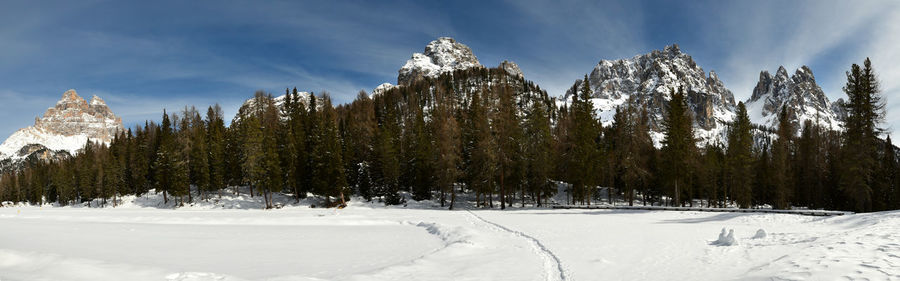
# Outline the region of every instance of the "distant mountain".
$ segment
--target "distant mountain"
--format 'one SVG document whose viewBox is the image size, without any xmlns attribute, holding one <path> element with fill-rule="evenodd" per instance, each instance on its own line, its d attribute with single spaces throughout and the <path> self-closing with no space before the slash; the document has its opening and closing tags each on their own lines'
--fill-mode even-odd
<svg viewBox="0 0 900 281">
<path fill-rule="evenodd" d="M 47 159 L 56 158 L 62 155 L 74 154 L 89 141 L 108 143 L 112 140 L 117 132 L 124 129 L 121 118 L 115 115 L 101 98 L 93 96 L 89 102 L 78 96 L 75 90 L 67 90 L 57 103 L 46 111 L 42 117 L 35 119 L 34 125 L 16 131 L 0 145 L 0 159 L 6 162 L 5 166 L 14 166 L 15 162 L 20 162 L 34 155 L 41 159 Z"/>
<path fill-rule="evenodd" d="M 456 42 L 453 38 L 447 37 L 441 37 L 429 43 L 425 48 L 424 53 L 415 53 L 398 72 L 398 85 L 407 85 L 414 81 L 424 77 L 435 78 L 441 74 L 457 70 L 475 67 L 482 67 L 477 58 L 469 47 L 463 44 Z"/>
<path fill-rule="evenodd" d="M 420 88 L 424 86 L 433 89 L 433 81 L 442 77 L 447 78 L 458 74 L 462 77 L 452 77 L 455 87 L 454 92 L 458 94 L 457 101 L 466 103 L 470 94 L 483 88 L 495 86 L 504 81 L 511 84 L 517 93 L 517 102 L 524 110 L 530 102 L 538 100 L 550 103 L 550 99 L 546 93 L 533 83 L 526 80 L 522 71 L 516 63 L 506 60 L 502 61 L 496 68 L 487 68 L 480 63 L 474 53 L 468 46 L 449 37 L 440 37 L 426 45 L 424 53 L 414 53 L 410 59 L 398 70 L 398 85 L 384 83 L 378 86 L 372 91 L 373 96 L 389 91 L 412 87 Z"/>
<path fill-rule="evenodd" d="M 603 60 L 598 63 L 588 77 L 592 89 L 594 106 L 598 112 L 604 125 L 610 125 L 617 106 L 622 106 L 630 98 L 636 99 L 637 104 L 646 107 L 650 114 L 651 135 L 657 145 L 662 139 L 662 124 L 672 91 L 681 88 L 687 93 L 686 100 L 694 116 L 696 135 L 703 143 L 720 141 L 724 140 L 727 124 L 733 121 L 735 116 L 735 102 L 732 92 L 726 88 L 715 72 L 710 71 L 708 76 L 689 54 L 682 52 L 677 45 L 670 45 L 661 50 L 655 50 L 647 54 L 639 55 L 629 59 L 611 60 Z M 575 87 L 566 92 L 565 100 L 570 102 L 575 89 L 579 89 L 583 80 L 577 79 Z"/>
<path fill-rule="evenodd" d="M 768 127 L 777 127 L 778 119 L 783 107 L 789 111 L 789 117 L 798 133 L 804 121 L 809 120 L 827 128 L 840 129 L 844 115 L 842 106 L 844 100 L 839 100 L 834 103 L 830 101 L 817 83 L 811 70 L 806 66 L 802 66 L 790 77 L 784 67 L 779 67 L 774 76 L 767 71 L 760 72 L 759 80 L 753 91 L 752 95 L 746 103 L 751 122 Z"/>
</svg>

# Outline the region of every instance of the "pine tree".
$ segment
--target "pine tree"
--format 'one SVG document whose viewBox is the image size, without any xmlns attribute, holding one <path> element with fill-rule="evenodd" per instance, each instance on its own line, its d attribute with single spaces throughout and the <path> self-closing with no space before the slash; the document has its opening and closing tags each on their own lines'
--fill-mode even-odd
<svg viewBox="0 0 900 281">
<path fill-rule="evenodd" d="M 889 135 L 884 142 L 882 150 L 880 153 L 878 168 L 873 186 L 873 211 L 882 211 L 896 208 L 898 198 L 895 197 L 897 187 L 897 173 L 898 165 L 896 157 L 896 152 L 891 140 Z"/>
<path fill-rule="evenodd" d="M 806 120 L 801 131 L 801 137 L 797 140 L 796 175 L 796 187 L 795 198 L 798 205 L 813 208 L 824 208 L 826 192 L 825 190 L 826 170 L 825 164 L 826 152 L 822 146 L 820 128 L 817 120 L 814 124 L 811 120 Z"/>
<path fill-rule="evenodd" d="M 322 97 L 323 104 L 321 114 L 317 119 L 319 121 L 317 133 L 313 136 L 316 140 L 312 150 L 313 164 L 313 191 L 321 195 L 325 196 L 327 205 L 330 201 L 330 197 L 338 197 L 343 205 L 344 204 L 347 185 L 343 167 L 340 139 L 338 133 L 336 115 L 329 96 L 325 92 Z"/>
<path fill-rule="evenodd" d="M 370 201 L 374 195 L 374 171 L 372 171 L 374 160 L 374 147 L 377 125 L 374 102 L 365 91 L 360 91 L 357 97 L 349 107 L 347 112 L 348 118 L 346 126 L 346 131 L 342 138 L 349 151 L 349 156 L 344 163 L 348 166 L 347 171 L 348 178 L 351 179 L 348 183 L 356 187 L 356 192 L 368 201 Z"/>
<path fill-rule="evenodd" d="M 775 209 L 789 209 L 794 186 L 793 181 L 793 169 L 792 165 L 793 161 L 793 140 L 795 130 L 791 122 L 789 110 L 785 104 L 781 110 L 778 120 L 777 139 L 773 142 L 771 154 L 772 187 L 773 189 L 770 193 L 772 196 L 772 204 Z"/>
<path fill-rule="evenodd" d="M 276 191 L 280 191 L 283 184 L 281 168 L 281 158 L 279 154 L 278 133 L 280 126 L 280 116 L 277 108 L 274 103 L 272 96 L 267 94 L 260 101 L 265 102 L 261 105 L 262 115 L 258 117 L 260 120 L 262 140 L 259 152 L 262 153 L 259 165 L 262 169 L 262 174 L 260 174 L 259 184 L 264 197 L 267 210 L 273 208 L 274 204 L 272 200 L 272 192 Z"/>
<path fill-rule="evenodd" d="M 174 138 L 170 147 L 173 157 L 173 161 L 171 194 L 178 197 L 178 205 L 183 206 L 185 202 L 192 202 L 191 185 L 192 181 L 191 176 L 191 152 L 192 148 L 190 120 L 190 116 L 194 116 L 195 110 L 185 107 L 182 116 L 173 114 L 173 124 L 178 124 L 178 128 L 174 133 Z M 187 196 L 187 201 L 183 198 Z"/>
<path fill-rule="evenodd" d="M 473 135 L 471 153 L 471 158 L 467 173 L 470 187 L 476 191 L 480 207 L 487 206 L 493 207 L 493 202 L 494 178 L 497 160 L 496 153 L 496 145 L 491 134 L 491 128 L 487 109 L 481 98 L 485 95 L 484 91 L 480 93 L 474 92 L 470 102 L 468 117 L 471 123 Z"/>
<path fill-rule="evenodd" d="M 749 208 L 752 198 L 752 189 L 751 185 L 753 181 L 752 165 L 753 161 L 752 153 L 753 143 L 752 128 L 746 108 L 743 102 L 739 102 L 735 121 L 730 127 L 728 131 L 728 145 L 725 163 L 726 167 L 726 189 L 723 198 L 734 200 L 742 208 Z"/>
<path fill-rule="evenodd" d="M 211 183 L 210 168 L 208 142 L 208 128 L 196 110 L 192 110 L 190 139 L 191 143 L 190 158 L 190 167 L 192 182 L 197 188 L 200 194 L 201 200 L 207 200 L 209 192 L 214 191 Z"/>
<path fill-rule="evenodd" d="M 391 91 L 375 97 L 375 112 L 377 123 L 377 127 L 375 135 L 375 148 L 373 149 L 374 159 L 372 169 L 377 186 L 375 196 L 382 196 L 386 205 L 394 205 L 402 203 L 402 199 L 399 193 L 399 180 L 401 172 L 400 167 L 397 140 L 400 128 L 397 109 L 397 102 L 398 95 L 397 91 Z"/>
<path fill-rule="evenodd" d="M 433 180 L 432 176 L 433 172 L 431 164 L 434 162 L 431 160 L 432 154 L 431 149 L 433 145 L 432 141 L 432 137 L 428 131 L 423 111 L 418 105 L 413 103 L 410 106 L 413 113 L 410 114 L 412 118 L 410 126 L 412 128 L 407 128 L 407 137 L 406 141 L 409 147 L 407 150 L 407 161 L 409 177 L 412 190 L 413 199 L 418 200 L 429 200 L 433 197 L 431 193 Z"/>
<path fill-rule="evenodd" d="M 663 124 L 664 130 L 664 136 L 662 153 L 663 161 L 663 168 L 666 174 L 665 184 L 669 189 L 670 196 L 674 198 L 673 205 L 683 205 L 685 200 L 684 195 L 690 193 L 691 180 L 696 154 L 696 141 L 693 134 L 692 118 L 686 104 L 684 92 L 682 88 L 678 91 L 672 91 L 671 99 L 668 104 L 668 111 Z"/>
<path fill-rule="evenodd" d="M 570 150 L 567 156 L 569 160 L 567 164 L 567 181 L 573 185 L 573 204 L 576 200 L 582 204 L 590 204 L 593 189 L 598 180 L 597 176 L 600 172 L 598 140 L 601 136 L 599 121 L 594 110 L 592 100 L 592 90 L 586 74 L 581 83 L 581 89 L 572 96 L 571 117 L 571 127 L 569 132 Z"/>
<path fill-rule="evenodd" d="M 532 102 L 525 119 L 524 134 L 526 177 L 526 185 L 536 206 L 542 206 L 542 199 L 548 197 L 552 196 L 555 191 L 550 180 L 553 169 L 552 149 L 553 141 L 548 107 L 542 101 Z"/>
<path fill-rule="evenodd" d="M 176 156 L 175 149 L 175 139 L 169 115 L 164 110 L 161 124 L 158 130 L 157 136 L 159 147 L 154 165 L 155 181 L 155 188 L 156 192 L 162 191 L 164 200 L 164 204 L 168 204 L 168 194 L 175 183 Z"/>
<path fill-rule="evenodd" d="M 449 209 L 452 210 L 456 201 L 456 190 L 453 185 L 458 181 L 460 174 L 459 166 L 461 161 L 460 151 L 461 143 L 461 139 L 459 126 L 453 112 L 453 105 L 451 99 L 446 96 L 446 92 L 441 92 L 436 99 L 436 103 L 433 115 L 434 137 L 435 149 L 432 160 L 434 164 L 435 178 L 436 184 L 441 191 L 441 206 L 445 207 L 446 195 L 448 192 L 450 195 Z"/>
<path fill-rule="evenodd" d="M 505 209 L 508 204 L 508 194 L 510 190 L 516 190 L 513 187 L 521 185 L 522 180 L 520 171 L 522 150 L 521 146 L 523 135 L 513 94 L 508 82 L 503 82 L 497 90 L 499 93 L 499 102 L 496 116 L 494 122 L 496 130 L 496 142 L 498 146 L 497 157 L 499 182 L 498 183 L 501 209 Z"/>
<path fill-rule="evenodd" d="M 647 145 L 653 145 L 646 130 L 634 99 L 630 99 L 625 108 L 617 107 L 611 132 L 607 137 L 612 143 L 612 156 L 613 164 L 610 168 L 616 173 L 614 182 L 617 188 L 624 191 L 625 198 L 632 207 L 636 189 L 646 183 L 650 175 L 646 162 L 646 158 L 643 154 L 647 152 Z"/>
<path fill-rule="evenodd" d="M 209 168 L 210 190 L 219 191 L 226 187 L 226 179 L 227 169 L 225 151 L 226 142 L 224 121 L 222 114 L 222 108 L 217 104 L 208 108 L 206 118 L 207 134 L 208 160 Z"/>
<path fill-rule="evenodd" d="M 846 104 L 847 116 L 845 120 L 845 130 L 842 153 L 842 167 L 839 187 L 846 199 L 844 204 L 845 208 L 857 211 L 872 211 L 872 187 L 878 152 L 878 136 L 881 131 L 879 124 L 883 119 L 884 104 L 881 98 L 879 85 L 869 59 L 867 57 L 862 68 L 855 63 L 847 73 L 847 82 L 843 90 L 849 96 Z"/>
<path fill-rule="evenodd" d="M 245 179 L 243 180 L 249 184 L 251 198 L 255 195 L 254 188 L 259 186 L 265 177 L 265 167 L 263 162 L 265 158 L 263 147 L 263 140 L 264 136 L 260 116 L 256 114 L 248 115 L 242 117 L 241 124 L 243 128 L 243 134 L 242 147 L 244 158 L 242 162 L 242 169 Z"/>
</svg>

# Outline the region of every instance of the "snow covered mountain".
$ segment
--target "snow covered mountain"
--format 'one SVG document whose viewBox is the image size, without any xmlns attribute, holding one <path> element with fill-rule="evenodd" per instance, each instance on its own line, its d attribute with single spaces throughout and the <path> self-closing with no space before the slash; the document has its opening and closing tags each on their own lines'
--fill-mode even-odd
<svg viewBox="0 0 900 281">
<path fill-rule="evenodd" d="M 598 63 L 588 77 L 593 93 L 593 103 L 604 125 L 610 125 L 617 106 L 621 106 L 630 98 L 634 98 L 638 104 L 647 108 L 651 117 L 651 134 L 657 146 L 662 139 L 662 130 L 661 126 L 672 90 L 682 88 L 687 93 L 686 100 L 694 115 L 696 134 L 702 143 L 720 141 L 724 140 L 727 123 L 732 122 L 735 116 L 735 102 L 732 92 L 726 88 L 715 72 L 710 71 L 708 76 L 689 54 L 682 53 L 678 45 L 670 45 L 661 50 L 655 50 L 647 54 L 639 55 L 629 59 L 611 60 L 603 60 Z M 565 94 L 565 100 L 570 101 L 574 92 L 572 88 Z M 579 78 L 574 89 L 579 89 L 582 82 Z"/>
<path fill-rule="evenodd" d="M 255 107 L 256 103 L 256 98 L 251 98 L 246 100 L 241 106 L 238 111 L 233 118 L 231 122 L 237 122 L 242 119 L 242 116 L 249 113 L 251 109 Z M 308 92 L 302 91 L 298 91 L 297 100 L 305 105 L 309 105 L 310 93 Z M 276 107 L 282 110 L 287 94 L 282 95 L 273 97 L 273 101 Z M 321 102 L 318 102 L 319 106 L 321 106 Z M 321 99 L 317 98 L 317 102 Z"/>
<path fill-rule="evenodd" d="M 67 90 L 57 103 L 46 111 L 42 117 L 35 119 L 34 125 L 16 131 L 0 145 L 0 160 L 8 160 L 12 162 L 21 161 L 36 153 L 41 153 L 41 159 L 49 159 L 60 153 L 75 154 L 77 150 L 83 147 L 89 140 L 106 143 L 110 142 L 115 135 L 117 131 L 124 130 L 121 119 L 115 115 L 101 98 L 93 96 L 89 102 L 79 96 L 75 90 Z"/>
<path fill-rule="evenodd" d="M 470 48 L 463 44 L 456 42 L 453 38 L 447 37 L 440 37 L 427 45 L 423 53 L 415 53 L 398 72 L 398 85 L 407 85 L 413 81 L 426 77 L 434 78 L 443 73 L 450 72 L 456 70 L 482 66 Z"/>
<path fill-rule="evenodd" d="M 761 71 L 758 82 L 754 89 L 751 97 L 746 103 L 751 122 L 769 127 L 776 127 L 783 105 L 789 110 L 789 117 L 794 125 L 795 129 L 799 132 L 803 123 L 807 120 L 818 123 L 827 128 L 840 129 L 842 122 L 843 110 L 840 105 L 843 100 L 831 103 L 822 90 L 817 84 L 812 72 L 807 66 L 801 66 L 790 78 L 784 67 L 779 67 L 774 77 L 767 71 Z"/>
</svg>

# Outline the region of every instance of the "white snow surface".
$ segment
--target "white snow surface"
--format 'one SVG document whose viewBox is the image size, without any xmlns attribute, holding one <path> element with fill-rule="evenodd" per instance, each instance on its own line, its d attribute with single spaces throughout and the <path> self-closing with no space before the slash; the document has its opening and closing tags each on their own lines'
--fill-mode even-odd
<svg viewBox="0 0 900 281">
<path fill-rule="evenodd" d="M 0 145 L 0 159 L 5 159 L 7 158 L 18 159 L 23 157 L 17 153 L 20 149 L 29 144 L 40 144 L 52 150 L 65 150 L 73 154 L 84 146 L 89 140 L 100 141 L 100 140 L 91 139 L 85 135 L 72 135 L 70 136 L 57 134 L 32 126 L 30 126 L 16 131 Z"/>
<path fill-rule="evenodd" d="M 387 207 L 354 199 L 346 209 L 309 208 L 309 199 L 274 210 L 260 210 L 259 197 L 229 196 L 176 209 L 160 208 L 160 195 L 150 195 L 141 198 L 125 197 L 117 208 L 55 207 L 20 206 L 0 208 L 0 280 L 687 280 L 826 280 L 849 279 L 889 280 L 900 278 L 900 211 L 829 217 L 813 217 L 783 214 L 721 213 L 620 210 L 554 210 L 531 208 L 504 210 L 443 210 L 433 203 L 412 203 L 405 207 Z M 710 244 L 710 235 L 725 228 L 732 230 L 733 245 L 725 248 Z M 763 228 L 768 232 L 767 237 L 754 239 L 754 233 Z M 290 202 L 289 198 L 276 196 L 276 200 Z"/>
</svg>

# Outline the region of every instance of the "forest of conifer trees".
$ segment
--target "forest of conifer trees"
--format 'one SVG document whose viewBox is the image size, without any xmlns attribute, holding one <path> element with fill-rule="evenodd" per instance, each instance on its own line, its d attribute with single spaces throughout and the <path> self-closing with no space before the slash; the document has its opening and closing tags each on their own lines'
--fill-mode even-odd
<svg viewBox="0 0 900 281">
<path fill-rule="evenodd" d="M 778 209 L 801 207 L 857 211 L 861 212 L 900 209 L 897 151 L 880 125 L 885 114 L 873 65 L 867 58 L 863 64 L 850 67 L 845 87 L 847 115 L 844 128 L 825 128 L 809 120 L 795 128 L 784 109 L 775 128 L 761 128 L 751 123 L 743 102 L 737 105 L 737 119 L 730 126 L 724 143 L 699 144 L 694 135 L 692 116 L 682 89 L 673 89 L 663 124 L 664 136 L 658 149 L 651 138 L 648 112 L 634 100 L 617 109 L 611 126 L 603 126 L 593 107 L 591 88 L 586 77 L 568 103 L 558 103 L 533 83 L 499 69 L 471 68 L 370 95 L 362 91 L 352 103 L 334 106 L 330 96 L 287 90 L 283 98 L 259 91 L 240 110 L 228 126 L 219 105 L 208 107 L 204 115 L 198 108 L 186 107 L 178 112 L 163 111 L 161 123 L 149 122 L 118 134 L 109 144 L 88 143 L 77 155 L 57 162 L 30 162 L 21 170 L 3 172 L 0 182 L 0 201 L 66 205 L 92 202 L 115 206 L 121 196 L 161 192 L 166 204 L 180 205 L 240 191 L 237 187 L 249 187 L 250 196 L 262 196 L 267 208 L 273 208 L 272 193 L 290 194 L 296 201 L 313 194 L 321 198 L 328 207 L 341 206 L 352 197 L 401 205 L 406 199 L 438 201 L 451 210 L 461 194 L 469 194 L 479 207 L 504 209 L 510 206 L 544 206 L 562 185 L 569 205 L 616 201 L 634 204 L 752 208 L 766 206 Z M 610 191 L 601 199 L 601 187 Z"/>
</svg>

